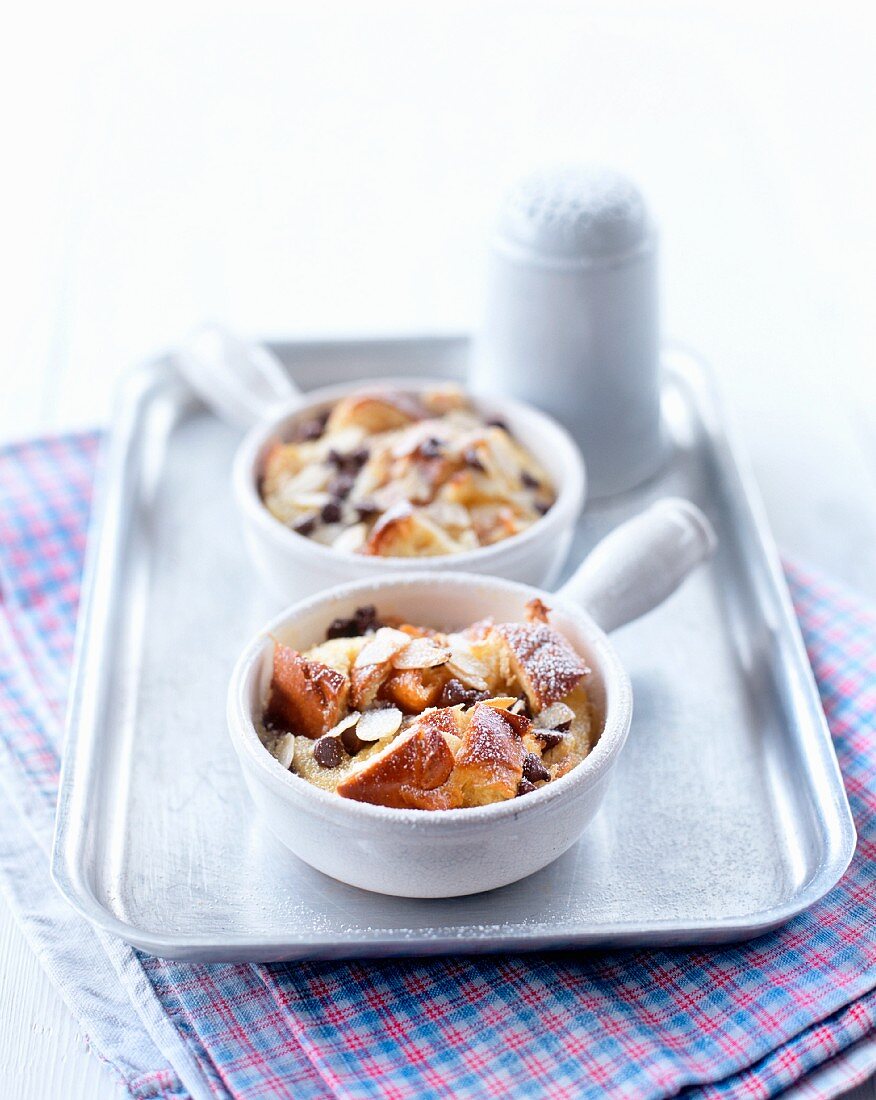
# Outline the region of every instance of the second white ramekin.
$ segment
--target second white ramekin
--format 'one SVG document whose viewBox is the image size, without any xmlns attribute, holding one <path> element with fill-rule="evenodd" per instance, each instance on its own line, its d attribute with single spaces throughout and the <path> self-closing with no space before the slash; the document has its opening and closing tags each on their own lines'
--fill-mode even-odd
<svg viewBox="0 0 876 1100">
<path fill-rule="evenodd" d="M 585 496 L 585 471 L 580 451 L 566 430 L 546 414 L 511 398 L 471 397 L 476 409 L 486 418 L 503 419 L 519 442 L 530 450 L 549 475 L 556 491 L 556 501 L 545 515 L 526 530 L 499 543 L 458 554 L 413 559 L 372 557 L 333 549 L 292 531 L 271 514 L 261 499 L 258 484 L 267 451 L 274 442 L 285 439 L 293 422 L 320 413 L 350 392 L 373 387 L 415 392 L 446 384 L 446 380 L 394 377 L 328 386 L 304 395 L 296 390 L 283 369 L 264 348 L 253 347 L 218 329 L 201 331 L 176 354 L 181 371 L 203 399 L 222 417 L 237 423 L 254 423 L 237 450 L 232 473 L 233 493 L 242 522 L 247 549 L 265 586 L 279 599 L 290 603 L 337 584 L 355 580 L 378 579 L 398 570 L 439 571 L 454 570 L 491 575 L 544 588 L 553 587 L 565 562 Z"/>
</svg>

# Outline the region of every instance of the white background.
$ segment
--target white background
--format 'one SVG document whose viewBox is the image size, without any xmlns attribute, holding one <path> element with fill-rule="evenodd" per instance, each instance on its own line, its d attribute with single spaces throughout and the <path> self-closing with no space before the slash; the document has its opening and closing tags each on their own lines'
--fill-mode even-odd
<svg viewBox="0 0 876 1100">
<path fill-rule="evenodd" d="M 4 306 L 0 439 L 106 420 L 113 382 L 123 369 L 211 317 L 254 336 L 465 330 L 477 322 L 485 241 L 502 190 L 521 172 L 544 163 L 590 161 L 625 169 L 641 183 L 662 229 L 665 328 L 710 358 L 755 467 L 781 547 L 876 595 L 876 218 L 876 20 L 861 6 L 729 2 L 599 3 L 520 2 L 215 3 L 29 7 L 8 18 L 0 44 L 0 116 L 5 154 L 0 179 L 0 289 Z M 27 1098 L 115 1096 L 111 1079 L 84 1050 L 68 1015 L 0 907 L 0 1095 Z"/>
</svg>

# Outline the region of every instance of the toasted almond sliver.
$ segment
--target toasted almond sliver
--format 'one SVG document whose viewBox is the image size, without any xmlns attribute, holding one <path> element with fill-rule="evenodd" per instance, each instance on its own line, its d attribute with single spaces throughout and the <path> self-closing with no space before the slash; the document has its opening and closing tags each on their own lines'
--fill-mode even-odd
<svg viewBox="0 0 876 1100">
<path fill-rule="evenodd" d="M 415 638 L 402 650 L 394 656 L 392 662 L 394 668 L 401 670 L 409 669 L 413 670 L 437 667 L 446 663 L 452 654 L 449 648 L 439 645 L 430 638 Z"/>
<path fill-rule="evenodd" d="M 449 672 L 466 686 L 478 691 L 488 691 L 488 684 L 485 677 L 488 670 L 485 664 L 476 658 L 470 650 L 462 644 L 451 643 L 451 655 L 447 665 Z"/>
<path fill-rule="evenodd" d="M 408 634 L 390 627 L 381 627 L 376 632 L 373 638 L 369 639 L 358 654 L 354 664 L 355 669 L 374 664 L 381 664 L 391 661 L 395 655 L 409 644 L 411 640 Z"/>
<path fill-rule="evenodd" d="M 312 463 L 305 466 L 292 478 L 284 485 L 284 494 L 291 498 L 308 493 L 321 492 L 325 489 L 331 475 L 329 468 L 321 463 Z"/>
<path fill-rule="evenodd" d="M 358 426 L 351 425 L 325 434 L 318 443 L 318 451 L 323 456 L 327 456 L 330 449 L 342 454 L 355 450 L 366 437 L 367 433 L 364 429 Z"/>
<path fill-rule="evenodd" d="M 537 728 L 546 729 L 553 729 L 563 724 L 573 721 L 576 713 L 567 705 L 561 702 L 556 702 L 543 710 L 535 717 L 534 724 Z"/>
<path fill-rule="evenodd" d="M 463 505 L 451 501 L 435 500 L 426 507 L 430 518 L 443 527 L 454 529 L 468 529 L 471 525 L 470 517 L 468 511 Z"/>
<path fill-rule="evenodd" d="M 326 492 L 316 491 L 296 493 L 290 502 L 301 509 L 318 509 L 322 507 L 331 500 L 330 494 Z"/>
<path fill-rule="evenodd" d="M 351 711 L 347 716 L 342 719 L 323 736 L 332 737 L 337 737 L 346 730 L 354 726 L 360 721 L 361 715 L 359 711 Z"/>
<path fill-rule="evenodd" d="M 392 457 L 396 459 L 404 458 L 413 454 L 417 448 L 432 432 L 432 427 L 427 423 L 420 422 L 403 429 L 393 443 L 391 450 Z"/>
<path fill-rule="evenodd" d="M 377 741 L 398 731 L 402 722 L 402 712 L 393 706 L 389 708 L 366 711 L 361 716 L 357 724 L 356 735 L 362 741 Z"/>
<path fill-rule="evenodd" d="M 508 709 L 517 701 L 517 697 L 513 696 L 498 696 L 483 701 L 485 705 L 493 707 L 497 709 Z"/>
<path fill-rule="evenodd" d="M 363 523 L 358 523 L 342 531 L 332 544 L 333 548 L 339 550 L 346 552 L 355 552 L 364 545 L 367 535 L 367 526 Z"/>
<path fill-rule="evenodd" d="M 288 770 L 292 762 L 294 751 L 294 736 L 290 733 L 286 733 L 278 737 L 273 747 L 272 753 L 282 767 Z"/>
</svg>

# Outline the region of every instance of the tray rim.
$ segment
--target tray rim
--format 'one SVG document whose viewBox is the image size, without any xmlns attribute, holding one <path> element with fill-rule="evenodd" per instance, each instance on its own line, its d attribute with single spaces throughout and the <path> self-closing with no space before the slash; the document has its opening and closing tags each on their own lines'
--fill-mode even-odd
<svg viewBox="0 0 876 1100">
<path fill-rule="evenodd" d="M 797 679 L 813 720 L 819 771 L 818 823 L 822 857 L 813 874 L 787 902 L 760 910 L 713 919 L 608 922 L 588 928 L 576 925 L 528 925 L 526 932 L 504 934 L 501 925 L 479 929 L 478 936 L 445 928 L 373 932 L 366 929 L 345 935 L 300 932 L 286 939 L 249 935 L 162 934 L 122 919 L 108 909 L 90 887 L 70 810 L 80 786 L 93 778 L 76 774 L 81 737 L 94 736 L 94 724 L 87 725 L 87 689 L 96 678 L 110 634 L 106 627 L 112 614 L 112 580 L 121 563 L 125 487 L 133 475 L 130 458 L 137 443 L 137 426 L 149 401 L 172 381 L 173 369 L 168 357 L 158 357 L 127 372 L 118 389 L 112 428 L 102 445 L 87 545 L 52 850 L 51 873 L 55 884 L 73 908 L 99 928 L 151 954 L 182 961 L 260 961 L 444 954 L 469 950 L 480 953 L 584 947 L 665 946 L 729 942 L 756 937 L 782 925 L 817 902 L 841 879 L 854 854 L 857 838 L 840 770 L 762 500 L 747 458 L 724 414 L 712 379 L 696 356 L 679 343 L 663 347 L 663 369 L 678 376 L 692 392 L 726 480 L 736 515 L 743 525 L 777 600 L 782 634 L 788 641 Z M 397 349 L 443 346 L 447 350 L 467 347 L 469 335 L 454 333 L 268 342 L 278 353 Z M 95 646 L 91 640 L 95 621 L 105 626 Z"/>
</svg>

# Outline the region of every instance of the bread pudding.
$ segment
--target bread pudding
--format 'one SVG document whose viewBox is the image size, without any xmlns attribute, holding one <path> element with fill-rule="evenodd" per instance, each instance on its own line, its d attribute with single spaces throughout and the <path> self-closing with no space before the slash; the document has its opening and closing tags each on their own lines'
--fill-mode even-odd
<svg viewBox="0 0 876 1100">
<path fill-rule="evenodd" d="M 321 415 L 294 422 L 284 441 L 274 441 L 265 454 L 259 488 L 262 501 L 275 518 L 300 535 L 336 549 L 364 555 L 407 558 L 456 554 L 493 544 L 527 529 L 553 505 L 556 494 L 546 473 L 503 421 L 480 417 L 459 387 L 448 386 L 412 393 L 385 389 L 360 390 L 344 397 Z"/>
<path fill-rule="evenodd" d="M 325 640 L 302 653 L 275 640 L 272 674 L 259 731 L 264 744 L 281 765 L 309 783 L 341 797 L 387 807 L 429 810 L 473 807 L 524 796 L 568 773 L 588 755 L 595 737 L 586 683 L 590 669 L 564 636 L 549 623 L 549 609 L 538 599 L 529 602 L 524 622 L 501 623 L 484 619 L 455 632 L 443 632 L 377 614 L 375 607 L 360 607 L 352 616 L 332 622 Z"/>
</svg>

